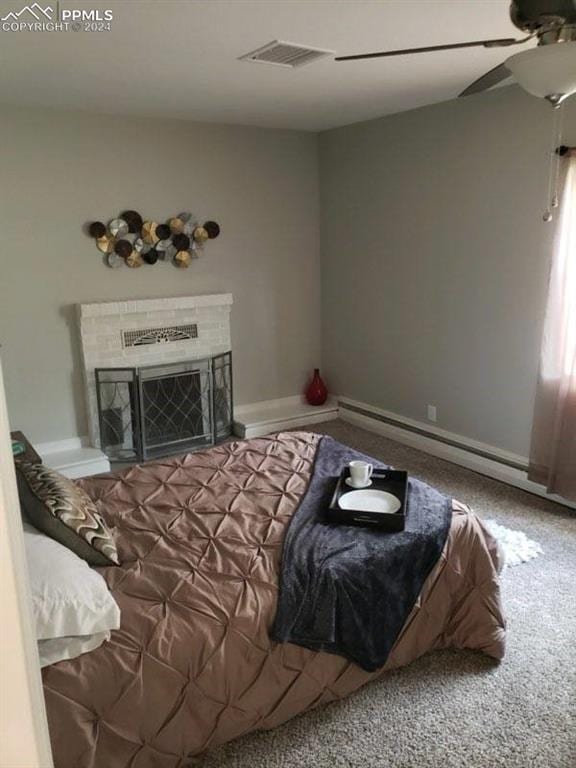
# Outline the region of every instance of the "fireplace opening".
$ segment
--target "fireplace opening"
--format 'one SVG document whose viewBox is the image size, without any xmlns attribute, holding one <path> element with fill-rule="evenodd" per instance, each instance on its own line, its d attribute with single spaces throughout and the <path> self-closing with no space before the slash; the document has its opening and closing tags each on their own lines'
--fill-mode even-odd
<svg viewBox="0 0 576 768">
<path fill-rule="evenodd" d="M 233 410 L 231 352 L 213 357 L 179 363 L 133 368 L 99 368 L 95 371 L 101 447 L 112 461 L 144 460 L 176 453 L 182 453 L 210 446 L 232 434 Z"/>
<path fill-rule="evenodd" d="M 200 374 L 196 372 L 176 375 L 167 375 L 142 382 L 142 405 L 143 427 L 146 443 L 150 448 L 178 442 L 189 438 L 205 436 L 205 421 L 202 406 L 202 384 Z"/>
</svg>

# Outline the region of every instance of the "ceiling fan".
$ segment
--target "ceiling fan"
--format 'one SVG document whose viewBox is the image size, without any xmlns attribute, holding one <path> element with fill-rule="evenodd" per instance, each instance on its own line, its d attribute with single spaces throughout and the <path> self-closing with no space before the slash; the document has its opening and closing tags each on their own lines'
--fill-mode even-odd
<svg viewBox="0 0 576 768">
<path fill-rule="evenodd" d="M 335 57 L 337 61 L 344 61 L 385 57 L 482 46 L 488 48 L 509 47 L 525 43 L 537 37 L 538 46 L 513 55 L 475 81 L 458 95 L 465 96 L 484 91 L 513 75 L 517 81 L 527 92 L 550 101 L 554 106 L 558 106 L 564 99 L 576 92 L 576 0 L 512 0 L 510 7 L 511 21 L 519 29 L 529 34 L 522 39 L 508 38 L 474 41 Z"/>
</svg>

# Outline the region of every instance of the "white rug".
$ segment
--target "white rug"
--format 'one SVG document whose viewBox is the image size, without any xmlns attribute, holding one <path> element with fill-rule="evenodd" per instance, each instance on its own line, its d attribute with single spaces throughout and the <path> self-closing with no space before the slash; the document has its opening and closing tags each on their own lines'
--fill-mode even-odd
<svg viewBox="0 0 576 768">
<path fill-rule="evenodd" d="M 533 559 L 544 553 L 540 544 L 528 538 L 523 532 L 509 529 L 499 524 L 492 520 L 483 520 L 483 523 L 488 530 L 499 543 L 504 554 L 505 566 L 514 566 Z"/>
</svg>

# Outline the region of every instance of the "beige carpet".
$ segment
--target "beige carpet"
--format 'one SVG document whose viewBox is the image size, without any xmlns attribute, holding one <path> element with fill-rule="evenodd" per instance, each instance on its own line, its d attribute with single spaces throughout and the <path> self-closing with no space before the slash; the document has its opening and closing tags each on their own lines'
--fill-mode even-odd
<svg viewBox="0 0 576 768">
<path fill-rule="evenodd" d="M 388 674 L 380 681 L 366 686 L 350 698 L 306 714 L 273 731 L 256 733 L 211 752 L 202 763 L 203 768 L 466 768 L 576 768 L 576 516 L 568 509 L 339 421 L 310 427 L 411 473 L 472 506 L 479 515 L 524 532 L 543 546 L 544 554 L 534 560 L 508 569 L 503 576 L 505 609 L 508 620 L 508 653 L 500 666 L 473 652 L 445 651 L 429 654 L 406 668 Z"/>
</svg>

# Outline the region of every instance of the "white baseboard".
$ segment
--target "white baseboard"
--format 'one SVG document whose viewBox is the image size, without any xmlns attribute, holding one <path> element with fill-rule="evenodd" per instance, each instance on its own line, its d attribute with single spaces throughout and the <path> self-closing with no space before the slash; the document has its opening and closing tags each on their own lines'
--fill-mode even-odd
<svg viewBox="0 0 576 768">
<path fill-rule="evenodd" d="M 79 448 L 81 449 L 70 451 L 54 452 L 46 454 L 41 454 L 43 461 L 46 466 L 56 470 L 65 476 L 71 479 L 76 479 L 109 472 L 111 467 L 108 457 L 100 450 L 92 448 Z"/>
<path fill-rule="evenodd" d="M 346 397 L 339 397 L 339 416 L 342 420 L 410 446 L 544 498 L 559 503 L 572 509 L 576 509 L 576 504 L 556 495 L 548 494 L 544 487 L 529 480 L 523 467 L 527 467 L 528 459 L 514 453 L 440 429 Z"/>
<path fill-rule="evenodd" d="M 234 417 L 234 432 L 237 436 L 245 438 L 259 437 L 270 433 L 336 419 L 339 413 L 338 402 L 334 399 L 329 399 L 323 406 L 311 406 L 299 395 L 245 405 L 235 408 Z"/>
<path fill-rule="evenodd" d="M 108 458 L 100 449 L 90 447 L 88 437 L 76 437 L 57 441 L 35 444 L 35 448 L 46 466 L 56 470 L 67 477 L 73 479 L 104 473 L 110 471 L 110 463 Z"/>
<path fill-rule="evenodd" d="M 34 443 L 34 447 L 39 454 L 43 456 L 53 453 L 57 453 L 67 451 L 77 450 L 81 448 L 90 446 L 88 437 L 74 437 L 56 441 L 41 443 Z"/>
<path fill-rule="evenodd" d="M 302 395 L 296 395 L 275 399 L 234 406 L 234 416 L 243 417 L 265 409 L 273 409 L 285 407 L 289 408 L 300 405 L 305 402 Z"/>
</svg>

